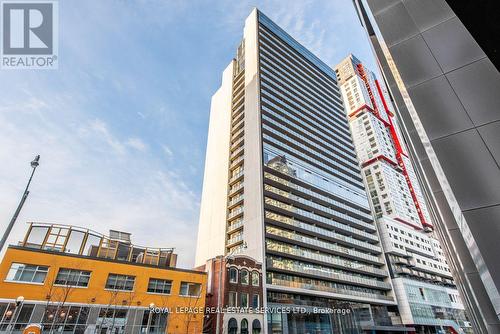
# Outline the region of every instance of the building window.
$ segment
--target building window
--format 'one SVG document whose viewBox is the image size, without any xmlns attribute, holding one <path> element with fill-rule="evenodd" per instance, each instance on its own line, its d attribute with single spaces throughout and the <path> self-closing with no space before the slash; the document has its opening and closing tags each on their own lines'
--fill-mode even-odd
<svg viewBox="0 0 500 334">
<path fill-rule="evenodd" d="M 238 328 L 238 324 L 235 318 L 231 318 L 228 322 L 228 333 L 231 334 L 237 334 Z"/>
<path fill-rule="evenodd" d="M 91 273 L 90 271 L 85 271 L 76 269 L 60 268 L 54 283 L 58 285 L 72 286 L 83 287 L 87 287 L 88 285 Z"/>
<path fill-rule="evenodd" d="M 252 307 L 255 309 L 259 308 L 259 296 L 258 294 L 254 294 L 252 297 Z"/>
<path fill-rule="evenodd" d="M 249 283 L 249 272 L 247 270 L 243 269 L 241 272 L 241 284 L 248 285 Z"/>
<path fill-rule="evenodd" d="M 252 334 L 257 334 L 261 333 L 261 325 L 259 320 L 258 319 L 254 319 L 252 323 Z"/>
<path fill-rule="evenodd" d="M 135 280 L 135 276 L 122 275 L 118 274 L 109 274 L 106 284 L 105 289 L 119 290 L 132 291 L 134 286 Z"/>
<path fill-rule="evenodd" d="M 89 325 L 86 325 L 90 309 L 89 307 L 73 306 L 49 305 L 45 309 L 41 323 L 44 329 L 43 333 L 50 332 L 51 328 L 55 332 L 59 332 L 59 328 L 63 328 L 63 332 L 67 334 L 77 333 L 75 334 L 83 334 Z"/>
<path fill-rule="evenodd" d="M 201 285 L 200 283 L 182 282 L 181 281 L 181 286 L 179 295 L 183 296 L 194 297 L 199 297 L 201 292 Z"/>
<path fill-rule="evenodd" d="M 248 293 L 241 293 L 240 296 L 240 307 L 248 307 Z"/>
<path fill-rule="evenodd" d="M 150 278 L 147 291 L 153 293 L 166 294 L 170 294 L 171 292 L 172 282 L 171 280 L 167 280 Z"/>
<path fill-rule="evenodd" d="M 229 269 L 229 279 L 230 283 L 237 283 L 238 281 L 238 270 L 235 268 L 233 267 Z"/>
<path fill-rule="evenodd" d="M 248 334 L 248 323 L 247 319 L 242 319 L 241 324 L 241 334 Z"/>
<path fill-rule="evenodd" d="M 127 322 L 127 318 L 128 310 L 125 308 L 114 308 L 106 307 L 100 309 L 98 317 L 96 321 L 96 325 L 100 330 L 101 333 L 119 333 L 119 330 L 125 328 Z"/>
<path fill-rule="evenodd" d="M 253 272 L 252 273 L 252 285 L 255 286 L 259 286 L 259 273 L 255 271 Z"/>
<path fill-rule="evenodd" d="M 228 306 L 231 307 L 236 307 L 237 305 L 237 293 L 232 291 L 228 293 Z"/>
<path fill-rule="evenodd" d="M 47 275 L 49 267 L 45 266 L 34 265 L 17 263 L 12 263 L 6 278 L 7 281 L 12 281 L 32 283 L 43 283 Z"/>
<path fill-rule="evenodd" d="M 149 333 L 154 334 L 166 333 L 166 329 L 168 316 L 168 313 L 160 313 L 152 312 L 150 315 L 150 310 L 146 310 L 144 313 L 141 326 L 141 329 L 138 333 L 142 333 L 149 334 Z M 126 329 L 125 331 L 121 331 L 113 332 L 111 333 L 127 333 Z M 137 333 L 137 332 L 134 327 L 130 333 Z"/>
</svg>

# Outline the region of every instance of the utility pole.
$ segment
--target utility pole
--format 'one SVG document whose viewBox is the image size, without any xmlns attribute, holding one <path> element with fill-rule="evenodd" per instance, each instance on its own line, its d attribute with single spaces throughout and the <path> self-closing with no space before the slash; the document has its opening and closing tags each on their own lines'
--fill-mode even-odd
<svg viewBox="0 0 500 334">
<path fill-rule="evenodd" d="M 3 248 L 6 242 L 15 223 L 20 212 L 29 194 L 29 187 L 36 169 L 38 167 L 39 163 L 40 155 L 37 155 L 33 161 L 31 161 L 31 163 L 32 171 L 24 192 L 20 202 L 7 228 L 4 233 L 2 238 L 0 242 L 0 252 Z"/>
</svg>

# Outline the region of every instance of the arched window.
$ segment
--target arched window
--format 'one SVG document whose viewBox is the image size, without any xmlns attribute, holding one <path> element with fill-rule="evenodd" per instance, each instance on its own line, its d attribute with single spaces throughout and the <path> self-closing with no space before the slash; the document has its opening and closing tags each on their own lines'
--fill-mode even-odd
<svg viewBox="0 0 500 334">
<path fill-rule="evenodd" d="M 255 286 L 259 286 L 259 273 L 257 271 L 253 271 L 252 274 L 252 285 Z"/>
<path fill-rule="evenodd" d="M 228 323 L 228 334 L 237 334 L 238 328 L 238 324 L 235 318 L 231 318 Z"/>
<path fill-rule="evenodd" d="M 232 266 L 229 270 L 229 279 L 230 283 L 237 283 L 238 281 L 238 272 L 237 268 L 233 267 Z"/>
<path fill-rule="evenodd" d="M 241 284 L 243 284 L 248 285 L 249 283 L 249 273 L 246 269 L 242 269 L 244 270 L 241 270 Z"/>
<path fill-rule="evenodd" d="M 246 334 L 250 333 L 248 331 L 248 323 L 247 319 L 243 319 L 241 322 L 241 334 Z"/>
<path fill-rule="evenodd" d="M 261 332 L 261 324 L 259 320 L 258 319 L 254 319 L 252 323 L 252 334 L 260 334 Z"/>
</svg>

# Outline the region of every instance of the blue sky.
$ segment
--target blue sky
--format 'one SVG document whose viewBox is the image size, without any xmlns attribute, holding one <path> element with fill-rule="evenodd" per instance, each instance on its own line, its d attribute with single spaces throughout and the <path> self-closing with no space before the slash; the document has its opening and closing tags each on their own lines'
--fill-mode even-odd
<svg viewBox="0 0 500 334">
<path fill-rule="evenodd" d="M 85 226 L 104 233 L 110 228 L 133 232 L 133 241 L 139 244 L 163 247 L 175 247 L 179 253 L 179 264 L 187 268 L 193 264 L 211 95 L 216 91 L 221 79 L 221 73 L 233 56 L 242 36 L 244 21 L 255 5 L 328 65 L 334 65 L 351 52 L 374 69 L 374 59 L 350 0 L 305 1 L 222 1 L 88 0 L 82 1 L 66 0 L 59 3 L 59 69 L 52 71 L 0 71 L 0 229 L 6 226 L 20 198 L 30 169 L 29 162 L 36 154 L 41 154 L 41 163 L 31 189 L 31 193 L 10 239 L 13 244 L 23 235 L 26 221 L 40 221 Z"/>
</svg>

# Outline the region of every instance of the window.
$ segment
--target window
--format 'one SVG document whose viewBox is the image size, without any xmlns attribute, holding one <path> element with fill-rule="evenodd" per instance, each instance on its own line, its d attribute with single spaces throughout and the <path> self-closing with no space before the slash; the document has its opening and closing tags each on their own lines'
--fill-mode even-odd
<svg viewBox="0 0 500 334">
<path fill-rule="evenodd" d="M 57 321 L 57 326 L 63 330 L 62 332 L 69 334 L 73 333 L 82 334 L 85 332 L 87 320 L 90 308 L 77 306 L 62 306 L 50 305 L 46 307 L 41 323 L 43 327 L 49 329 L 50 327 L 55 325 L 53 321 Z"/>
<path fill-rule="evenodd" d="M 58 285 L 74 286 L 81 287 L 87 287 L 88 285 L 91 273 L 90 271 L 85 271 L 76 269 L 60 268 L 54 283 Z"/>
<path fill-rule="evenodd" d="M 47 233 L 49 229 L 49 227 L 43 226 L 32 226 L 30 232 L 29 230 L 29 235 L 25 244 L 26 247 L 35 248 L 40 249 L 41 248 L 44 241 Z"/>
<path fill-rule="evenodd" d="M 240 307 L 248 307 L 248 293 L 241 293 L 240 296 Z"/>
<path fill-rule="evenodd" d="M 135 280 L 135 276 L 122 275 L 118 274 L 109 274 L 106 284 L 105 289 L 119 290 L 132 291 L 134 286 Z"/>
<path fill-rule="evenodd" d="M 252 273 L 252 285 L 255 286 L 259 286 L 259 273 L 255 271 L 253 272 Z"/>
<path fill-rule="evenodd" d="M 180 295 L 183 296 L 195 297 L 199 297 L 201 292 L 201 285 L 200 283 L 182 282 L 181 281 Z"/>
<path fill-rule="evenodd" d="M 64 251 L 68 253 L 77 254 L 79 254 L 85 236 L 85 232 L 75 230 L 71 230 L 70 234 L 66 242 L 65 248 Z"/>
<path fill-rule="evenodd" d="M 238 270 L 235 268 L 233 267 L 229 269 L 229 279 L 230 283 L 237 283 L 238 281 Z"/>
<path fill-rule="evenodd" d="M 261 325 L 259 320 L 258 319 L 254 319 L 252 323 L 252 334 L 257 334 L 261 333 Z"/>
<path fill-rule="evenodd" d="M 248 285 L 249 283 L 249 272 L 247 270 L 243 269 L 241 272 L 241 284 Z"/>
<path fill-rule="evenodd" d="M 32 265 L 28 264 L 12 263 L 11 267 L 7 275 L 6 280 L 11 281 L 25 282 L 32 283 L 43 283 L 47 275 L 49 267 L 45 266 Z"/>
<path fill-rule="evenodd" d="M 258 294 L 254 294 L 252 297 L 252 307 L 256 309 L 257 308 L 259 308 L 259 296 Z"/>
<path fill-rule="evenodd" d="M 248 334 L 248 323 L 247 319 L 242 319 L 241 324 L 241 334 Z"/>
<path fill-rule="evenodd" d="M 150 310 L 145 310 L 142 321 L 141 330 L 138 332 L 133 326 L 134 330 L 131 332 L 136 333 L 155 334 L 166 333 L 166 327 L 167 323 L 168 313 L 158 313 L 152 311 L 150 315 Z M 112 331 L 112 333 L 125 333 L 126 331 L 117 330 L 119 331 Z"/>
<path fill-rule="evenodd" d="M 153 293 L 165 294 L 169 294 L 171 293 L 172 281 L 168 280 L 150 278 L 147 291 Z"/>
<path fill-rule="evenodd" d="M 238 330 L 238 324 L 236 320 L 237 319 L 231 318 L 228 323 L 228 333 L 231 334 L 236 334 Z"/>
<path fill-rule="evenodd" d="M 237 305 L 237 293 L 235 292 L 229 292 L 228 295 L 228 306 L 231 307 L 236 307 Z"/>
</svg>

